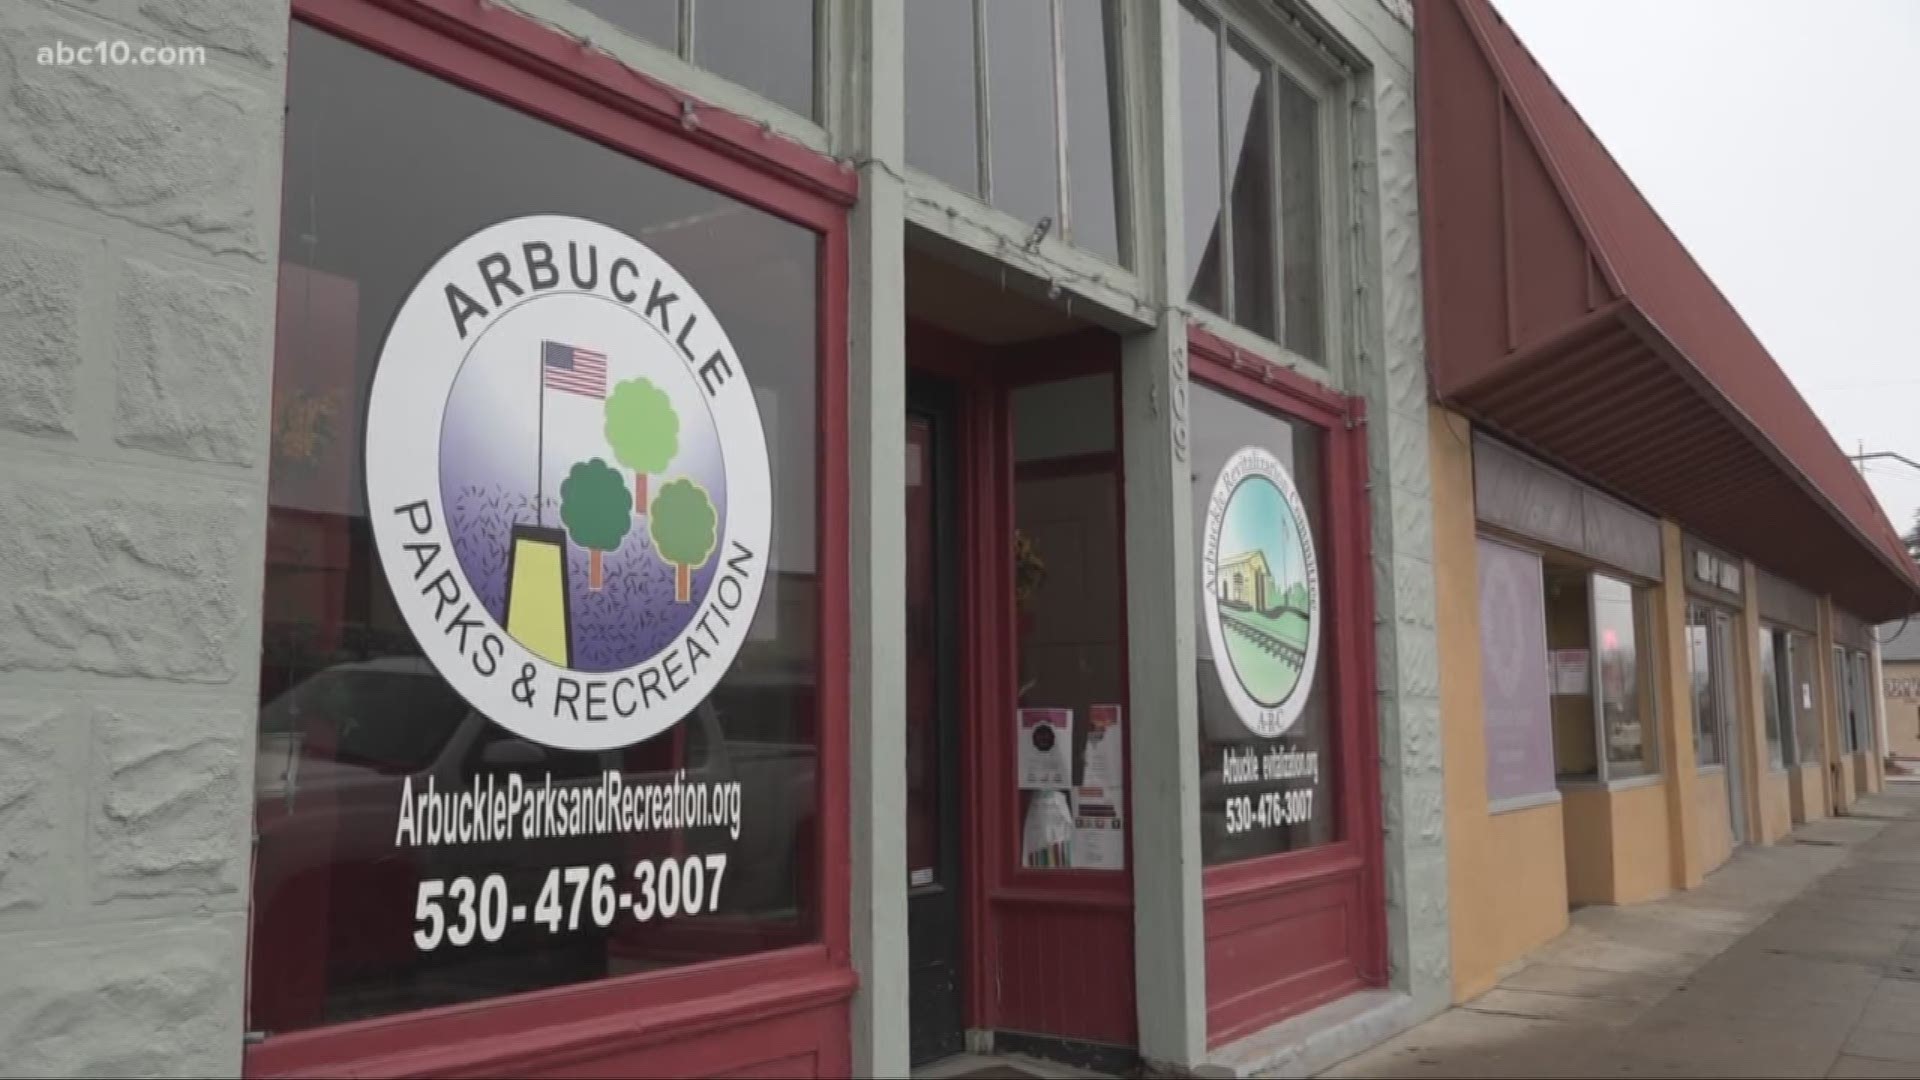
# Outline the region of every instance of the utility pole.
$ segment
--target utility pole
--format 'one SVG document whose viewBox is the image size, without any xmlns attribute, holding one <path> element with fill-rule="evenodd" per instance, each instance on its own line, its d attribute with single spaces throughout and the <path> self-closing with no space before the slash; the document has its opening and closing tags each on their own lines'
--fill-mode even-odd
<svg viewBox="0 0 1920 1080">
<path fill-rule="evenodd" d="M 1859 467 L 1863 476 L 1865 472 L 1864 463 L 1869 460 L 1878 459 L 1893 459 L 1920 471 L 1920 463 L 1897 452 L 1883 451 L 1868 453 L 1864 451 L 1864 442 L 1861 442 L 1861 453 L 1849 456 Z"/>
</svg>

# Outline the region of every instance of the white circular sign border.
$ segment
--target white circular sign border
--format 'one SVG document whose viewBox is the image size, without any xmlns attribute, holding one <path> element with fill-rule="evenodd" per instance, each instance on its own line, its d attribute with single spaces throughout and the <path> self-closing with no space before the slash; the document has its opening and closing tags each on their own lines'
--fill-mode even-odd
<svg viewBox="0 0 1920 1080">
<path fill-rule="evenodd" d="M 475 710 L 518 735 L 554 749 L 581 751 L 615 750 L 652 738 L 683 720 L 717 687 L 744 645 L 758 609 L 769 568 L 772 515 L 771 474 L 763 426 L 746 369 L 719 319 L 684 276 L 645 244 L 606 224 L 567 215 L 539 214 L 506 219 L 470 234 L 440 256 L 416 282 L 397 311 L 380 348 L 368 396 L 365 430 L 365 487 L 377 558 L 401 615 L 435 669 Z M 677 297 L 682 317 L 699 316 L 694 338 L 710 356 L 715 344 L 732 366 L 723 389 L 705 399 L 718 436 L 727 486 L 725 527 L 710 555 L 722 568 L 736 540 L 753 553 L 753 565 L 741 579 L 741 598 L 703 647 L 709 659 L 662 702 L 599 722 L 556 715 L 552 694 L 559 675 L 581 680 L 629 678 L 696 634 L 692 623 L 667 646 L 634 666 L 604 673 L 561 668 L 527 650 L 476 603 L 470 616 L 502 641 L 501 655 L 492 675 L 483 675 L 434 617 L 435 597 L 424 593 L 402 557 L 405 542 L 439 543 L 441 568 L 451 572 L 465 599 L 472 600 L 474 588 L 454 552 L 440 489 L 440 439 L 446 404 L 469 351 L 499 317 L 551 295 L 587 295 L 636 308 L 654 281 Z M 561 284 L 527 293 L 474 318 L 464 339 L 454 336 L 445 289 L 452 282 L 485 303 L 474 268 L 483 256 L 498 251 L 515 261 L 533 240 L 552 246 Z M 567 279 L 565 244 L 571 239 L 600 249 L 596 290 L 581 290 Z M 613 263 L 623 256 L 633 264 L 638 301 L 620 301 L 611 295 Z M 426 533 L 417 533 L 395 509 L 426 499 L 433 521 Z M 536 673 L 532 706 L 515 699 L 512 686 L 528 663 Z M 701 604 L 715 604 L 722 577 L 717 573 Z M 646 347 L 672 350 L 663 332 L 653 334 Z M 431 402 L 431 422 L 420 422 L 421 402 Z M 672 353 L 670 362 L 690 363 L 683 355 Z"/>
<path fill-rule="evenodd" d="M 1261 446 L 1244 446 L 1230 455 L 1218 472 L 1207 503 L 1203 553 L 1203 612 L 1217 680 L 1238 720 L 1258 738 L 1275 739 L 1285 735 L 1297 721 L 1306 704 L 1315 680 L 1321 632 L 1318 559 L 1304 506 L 1292 478 L 1278 458 Z M 1269 708 L 1254 700 L 1241 683 L 1227 650 L 1219 608 L 1217 585 L 1220 534 L 1232 492 L 1225 479 L 1243 468 L 1246 472 L 1233 482 L 1234 487 L 1249 475 L 1262 475 L 1276 484 L 1292 515 L 1305 560 L 1310 612 L 1310 630 L 1300 675 L 1292 693 L 1279 705 Z"/>
</svg>

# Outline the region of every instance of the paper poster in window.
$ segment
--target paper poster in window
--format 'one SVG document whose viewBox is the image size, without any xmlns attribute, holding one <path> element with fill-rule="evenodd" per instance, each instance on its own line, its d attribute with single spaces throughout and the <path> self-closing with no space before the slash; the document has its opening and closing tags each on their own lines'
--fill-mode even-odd
<svg viewBox="0 0 1920 1080">
<path fill-rule="evenodd" d="M 1022 789 L 1066 789 L 1072 785 L 1072 710 L 1061 708 L 1022 708 L 1017 711 L 1017 744 L 1018 786 Z"/>
</svg>

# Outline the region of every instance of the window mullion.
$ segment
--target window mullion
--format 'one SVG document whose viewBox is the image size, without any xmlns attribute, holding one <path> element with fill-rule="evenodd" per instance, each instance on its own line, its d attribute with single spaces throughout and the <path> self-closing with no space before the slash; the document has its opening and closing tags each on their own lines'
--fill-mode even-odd
<svg viewBox="0 0 1920 1080">
<path fill-rule="evenodd" d="M 694 63 L 695 49 L 695 0 L 681 0 L 679 7 L 679 56 L 688 63 Z"/>
<path fill-rule="evenodd" d="M 1273 267 L 1270 301 L 1274 315 L 1273 339 L 1284 345 L 1287 341 L 1286 281 L 1285 214 L 1283 169 L 1284 165 L 1279 80 L 1286 77 L 1281 67 L 1269 59 L 1266 83 L 1269 147 L 1269 194 L 1271 210 L 1271 244 Z"/>
<path fill-rule="evenodd" d="M 1227 62 L 1230 51 L 1228 42 L 1230 31 L 1223 12 L 1216 12 L 1216 89 L 1218 181 L 1220 249 L 1221 314 L 1231 321 L 1236 319 L 1235 302 L 1233 224 L 1231 200 L 1232 179 L 1229 158 L 1230 131 L 1227 122 Z"/>
<path fill-rule="evenodd" d="M 988 78 L 989 70 L 988 44 L 985 23 L 984 0 L 973 0 L 975 55 L 974 90 L 976 105 L 979 182 L 978 187 L 981 201 L 988 205 L 993 205 L 990 97 Z"/>
<path fill-rule="evenodd" d="M 1596 775 L 1603 784 L 1610 779 L 1610 769 L 1606 751 L 1604 711 L 1602 693 L 1600 645 L 1601 641 L 1598 614 L 1600 575 L 1590 573 L 1587 580 L 1588 620 L 1589 626 L 1588 673 L 1590 706 L 1593 714 L 1594 744 L 1596 755 Z"/>
<path fill-rule="evenodd" d="M 1057 167 L 1056 181 L 1058 216 L 1055 233 L 1061 240 L 1070 242 L 1072 218 L 1068 177 L 1068 143 L 1064 58 L 1062 0 L 1051 0 L 1051 17 L 1053 76 L 1052 82 L 1055 125 L 1056 129 L 1055 152 Z"/>
</svg>

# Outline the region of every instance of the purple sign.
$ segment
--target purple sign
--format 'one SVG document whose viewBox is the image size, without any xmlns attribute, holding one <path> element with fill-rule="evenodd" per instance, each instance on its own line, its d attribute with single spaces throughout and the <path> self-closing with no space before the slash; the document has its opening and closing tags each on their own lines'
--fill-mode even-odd
<svg viewBox="0 0 1920 1080">
<path fill-rule="evenodd" d="M 1480 619 L 1488 799 L 1495 802 L 1548 793 L 1556 790 L 1548 675 L 1543 579 L 1539 556 L 1482 538 L 1478 543 Z"/>
</svg>

